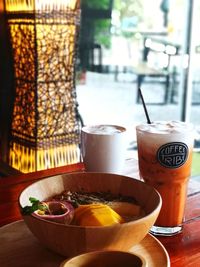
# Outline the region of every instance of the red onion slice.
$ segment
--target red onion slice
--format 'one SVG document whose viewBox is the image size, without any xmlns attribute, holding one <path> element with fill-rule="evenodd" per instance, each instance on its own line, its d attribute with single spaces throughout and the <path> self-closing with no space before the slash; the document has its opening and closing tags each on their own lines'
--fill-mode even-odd
<svg viewBox="0 0 200 267">
<path fill-rule="evenodd" d="M 39 209 L 32 213 L 33 216 L 43 219 L 59 223 L 66 224 L 70 224 L 74 216 L 74 209 L 72 205 L 68 202 L 64 201 L 59 201 L 53 200 L 51 201 L 47 201 L 41 202 L 41 207 L 42 205 L 44 207 L 44 211 L 43 209 Z"/>
</svg>

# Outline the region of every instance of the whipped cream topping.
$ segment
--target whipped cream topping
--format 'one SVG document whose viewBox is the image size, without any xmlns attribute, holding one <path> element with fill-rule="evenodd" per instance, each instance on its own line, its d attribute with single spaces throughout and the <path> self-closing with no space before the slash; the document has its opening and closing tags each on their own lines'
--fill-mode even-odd
<svg viewBox="0 0 200 267">
<path fill-rule="evenodd" d="M 125 128 L 119 126 L 111 125 L 96 125 L 92 126 L 89 126 L 83 127 L 83 131 L 84 131 L 88 133 L 94 134 L 111 135 L 118 133 L 124 132 L 125 130 Z"/>
<path fill-rule="evenodd" d="M 192 124 L 179 121 L 156 121 L 151 124 L 147 124 L 147 123 L 136 126 L 137 139 L 138 145 L 142 146 L 147 147 L 150 149 L 148 150 L 156 149 L 165 144 L 172 143 L 176 142 L 175 143 L 179 142 L 183 143 L 189 147 L 193 148 L 194 136 L 194 129 L 192 125 Z"/>
<path fill-rule="evenodd" d="M 186 131 L 190 131 L 193 129 L 192 124 L 187 123 L 179 121 L 156 121 L 150 124 L 141 124 L 135 127 L 139 130 L 150 133 L 159 134 L 175 134 L 182 133 Z"/>
</svg>

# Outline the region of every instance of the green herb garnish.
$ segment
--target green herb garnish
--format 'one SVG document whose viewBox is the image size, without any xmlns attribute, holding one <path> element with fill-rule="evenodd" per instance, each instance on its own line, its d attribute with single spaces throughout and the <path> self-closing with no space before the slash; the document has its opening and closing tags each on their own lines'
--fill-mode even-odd
<svg viewBox="0 0 200 267">
<path fill-rule="evenodd" d="M 48 208 L 46 207 L 37 199 L 33 197 L 30 197 L 29 200 L 32 205 L 30 206 L 26 206 L 22 208 L 22 214 L 25 215 L 29 215 L 31 214 L 35 211 L 39 209 L 41 210 L 45 210 Z"/>
</svg>

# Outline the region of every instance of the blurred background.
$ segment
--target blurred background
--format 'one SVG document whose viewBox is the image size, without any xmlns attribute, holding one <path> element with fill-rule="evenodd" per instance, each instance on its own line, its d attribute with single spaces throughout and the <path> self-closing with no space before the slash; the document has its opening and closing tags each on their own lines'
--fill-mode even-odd
<svg viewBox="0 0 200 267">
<path fill-rule="evenodd" d="M 141 87 L 151 120 L 180 120 L 192 122 L 195 126 L 196 131 L 195 138 L 195 151 L 198 151 L 200 143 L 200 38 L 199 30 L 200 2 L 196 0 L 151 0 L 104 0 L 100 1 L 90 0 L 82 0 L 82 19 L 80 39 L 79 61 L 77 67 L 77 94 L 79 106 L 79 110 L 85 124 L 104 123 L 121 124 L 129 130 L 130 149 L 135 147 L 135 125 L 146 120 L 138 94 L 138 88 Z M 199 153 L 197 153 L 197 163 L 199 160 Z M 197 167 L 197 173 L 200 171 Z"/>
</svg>

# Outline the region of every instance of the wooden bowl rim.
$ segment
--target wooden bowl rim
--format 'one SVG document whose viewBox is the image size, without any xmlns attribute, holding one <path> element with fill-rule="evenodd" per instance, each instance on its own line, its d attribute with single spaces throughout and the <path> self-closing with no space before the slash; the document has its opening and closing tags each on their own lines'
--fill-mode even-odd
<svg viewBox="0 0 200 267">
<path fill-rule="evenodd" d="M 67 263 L 70 263 L 71 260 L 75 260 L 76 257 L 77 259 L 85 256 L 90 256 L 91 254 L 91 256 L 95 254 L 99 255 L 102 254 L 115 254 L 113 255 L 114 257 L 116 253 L 119 254 L 121 254 L 133 256 L 140 259 L 142 263 L 142 267 L 145 266 L 143 267 L 147 266 L 147 264 L 146 259 L 142 256 L 129 251 L 115 250 L 96 250 L 98 251 L 94 251 L 83 253 L 82 253 L 73 257 L 71 257 L 67 259 L 66 259 L 62 262 L 61 263 L 59 267 L 65 267 L 66 262 Z"/>
<path fill-rule="evenodd" d="M 70 173 L 60 174 L 53 176 L 46 177 L 32 183 L 22 190 L 18 198 L 18 203 L 20 211 L 21 213 L 22 206 L 20 201 L 22 194 L 32 186 L 37 183 L 43 182 L 45 180 L 62 176 L 66 177 L 68 175 L 88 175 L 86 174 L 92 175 L 96 175 L 119 176 L 126 179 L 133 179 L 136 183 L 140 183 L 147 187 L 151 188 L 156 195 L 157 195 L 159 200 L 158 204 L 154 209 L 153 211 L 146 215 L 138 219 L 120 224 L 116 224 L 105 226 L 82 226 L 67 224 L 63 224 L 51 221 L 46 220 L 39 217 L 36 217 L 32 215 L 23 215 L 22 213 L 22 217 L 25 218 L 25 216 L 29 216 L 34 220 L 43 222 L 48 225 L 49 224 L 58 225 L 65 228 L 66 227 L 82 229 L 101 229 L 106 228 L 104 229 L 115 228 L 119 228 L 123 225 L 132 225 L 137 224 L 140 222 L 145 221 L 154 214 L 157 210 L 161 208 L 162 203 L 162 199 L 158 191 L 153 187 L 135 178 L 123 175 L 110 173 L 89 172 L 88 173 L 84 172 L 72 172 Z"/>
</svg>

